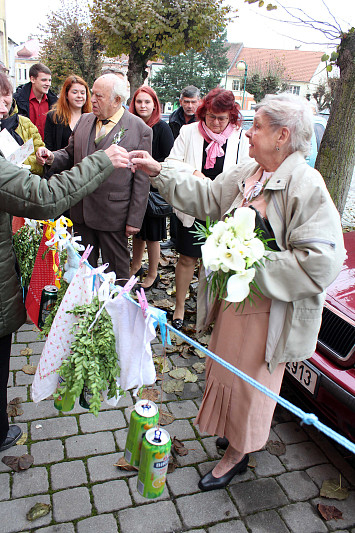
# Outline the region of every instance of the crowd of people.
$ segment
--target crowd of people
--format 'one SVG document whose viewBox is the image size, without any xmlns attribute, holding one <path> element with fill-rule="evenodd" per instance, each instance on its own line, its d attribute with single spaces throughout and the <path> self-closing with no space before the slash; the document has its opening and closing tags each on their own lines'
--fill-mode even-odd
<svg viewBox="0 0 355 533">
<path fill-rule="evenodd" d="M 0 452 L 15 444 L 21 435 L 19 427 L 8 424 L 6 387 L 8 378 L 12 334 L 26 320 L 11 241 L 10 220 L 13 215 L 40 219 L 58 216 L 69 208 L 75 231 L 82 237 L 82 244 L 94 246 L 89 261 L 96 267 L 100 252 L 122 285 L 133 274 L 143 279 L 142 256 L 147 245 L 149 267 L 141 286 L 147 291 L 159 283 L 160 242 L 167 237 L 165 218 L 154 218 L 147 209 L 148 195 L 157 191 L 175 209 L 170 221 L 170 238 L 164 245 L 174 246 L 179 254 L 176 270 L 176 305 L 171 324 L 178 330 L 184 327 L 185 297 L 202 250 L 192 232 L 195 221 L 221 220 L 241 207 L 252 207 L 275 242 L 262 268 L 257 269 L 255 279 L 261 292 L 257 301 L 239 308 L 206 298 L 206 273 L 201 266 L 198 299 L 198 331 L 213 325 L 209 349 L 276 393 L 280 390 L 286 362 L 306 359 L 313 354 L 320 325 L 326 289 L 340 271 L 345 255 L 340 218 L 320 174 L 306 163 L 313 129 L 311 110 L 306 100 L 291 94 L 268 95 L 256 106 L 253 127 L 244 133 L 240 109 L 231 91 L 217 87 L 201 98 L 198 88 L 189 85 L 181 91 L 180 106 L 170 117 L 169 125 L 161 120 L 161 105 L 154 90 L 145 85 L 136 90 L 127 110 L 125 80 L 113 73 L 104 73 L 94 82 L 91 93 L 85 81 L 76 75 L 65 80 L 58 99 L 50 91 L 50 71 L 39 63 L 30 73 L 30 83 L 17 90 L 13 100 L 11 83 L 0 74 L 0 107 L 1 129 L 6 128 L 21 145 L 30 134 L 35 141 L 36 158 L 28 161 L 32 171 L 20 169 L 0 157 L 0 211 L 2 268 L 0 272 Z M 200 489 L 206 491 L 225 487 L 235 475 L 245 471 L 250 453 L 264 447 L 269 434 L 275 402 L 209 358 L 206 370 L 206 385 L 201 406 L 195 422 L 201 430 L 217 436 L 217 445 L 227 450 L 218 464 L 199 481 Z M 130 236 L 133 242 L 132 259 L 127 245 Z"/>
</svg>

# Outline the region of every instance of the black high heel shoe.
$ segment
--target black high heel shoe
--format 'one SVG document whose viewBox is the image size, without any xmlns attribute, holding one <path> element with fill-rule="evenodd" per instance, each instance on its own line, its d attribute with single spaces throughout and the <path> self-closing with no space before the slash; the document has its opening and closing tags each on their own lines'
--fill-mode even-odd
<svg viewBox="0 0 355 533">
<path fill-rule="evenodd" d="M 139 278 L 140 281 L 142 281 L 142 279 L 144 271 L 142 265 L 139 270 L 133 275 L 138 278 Z"/>
<path fill-rule="evenodd" d="M 160 280 L 160 276 L 158 273 L 155 279 L 151 285 L 147 287 L 141 287 L 143 288 L 145 292 L 153 288 L 156 288 Z"/>
<path fill-rule="evenodd" d="M 218 478 L 214 477 L 211 471 L 201 478 L 198 484 L 199 488 L 203 491 L 209 491 L 218 489 L 226 487 L 235 475 L 243 473 L 247 470 L 247 466 L 249 461 L 249 456 L 247 453 L 241 460 L 240 462 L 235 465 L 227 472 L 222 476 Z"/>
</svg>

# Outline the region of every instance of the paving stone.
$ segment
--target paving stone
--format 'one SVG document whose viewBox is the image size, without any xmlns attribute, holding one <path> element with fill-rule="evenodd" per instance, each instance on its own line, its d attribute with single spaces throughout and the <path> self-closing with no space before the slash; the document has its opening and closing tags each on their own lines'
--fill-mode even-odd
<svg viewBox="0 0 355 533">
<path fill-rule="evenodd" d="M 188 527 L 197 527 L 232 518 L 237 517 L 238 513 L 236 508 L 225 490 L 217 490 L 219 491 L 202 492 L 192 495 L 184 496 L 176 499 L 176 504 L 183 520 L 184 524 Z"/>
<path fill-rule="evenodd" d="M 249 529 L 250 533 L 264 533 L 268 532 L 277 533 L 288 533 L 289 531 L 285 524 L 276 511 L 266 511 L 255 514 L 251 516 L 246 517 L 246 523 Z"/>
<path fill-rule="evenodd" d="M 184 419 L 189 418 L 196 417 L 198 410 L 196 406 L 192 400 L 184 400 L 177 402 L 172 402 L 168 403 L 168 408 L 172 415 L 177 419 Z"/>
<path fill-rule="evenodd" d="M 355 524 L 355 491 L 350 491 L 347 499 L 339 501 L 334 499 L 322 499 L 318 498 L 312 502 L 316 507 L 320 503 L 332 506 L 334 506 L 342 512 L 342 518 L 341 523 L 336 520 L 331 520 L 327 521 L 328 527 L 333 531 L 339 528 L 339 524 L 343 528 L 353 527 Z"/>
<path fill-rule="evenodd" d="M 271 454 L 268 451 L 264 450 L 265 451 L 255 452 L 254 451 L 253 456 L 256 462 L 256 466 L 254 470 L 257 477 L 262 477 L 273 476 L 285 472 L 285 468 L 282 464 L 279 457 Z"/>
<path fill-rule="evenodd" d="M 202 399 L 204 387 L 204 384 L 201 385 L 201 382 L 199 378 L 199 382 L 193 383 L 186 383 L 184 384 L 184 388 L 182 392 L 179 397 L 180 399 L 185 400 L 190 399 L 194 399 L 196 404 L 197 402 L 198 404 L 198 408 Z"/>
<path fill-rule="evenodd" d="M 79 518 L 92 515 L 92 507 L 90 501 L 90 497 L 89 490 L 85 487 L 80 487 L 79 488 L 75 488 L 57 492 L 52 495 L 53 501 L 53 519 L 58 522 L 75 520 Z"/>
<path fill-rule="evenodd" d="M 111 452 L 115 451 L 115 444 L 113 436 L 111 432 L 107 431 L 105 432 L 100 432 L 93 434 L 81 435 L 67 438 L 65 444 L 67 455 L 69 458 L 80 457 L 85 457 L 90 455 L 94 455 Z"/>
<path fill-rule="evenodd" d="M 51 486 L 53 490 L 68 488 L 78 486 L 87 483 L 87 476 L 84 463 L 81 461 L 71 461 L 67 462 L 59 463 L 52 465 L 50 470 L 51 476 Z"/>
<path fill-rule="evenodd" d="M 173 422 L 163 427 L 168 431 L 172 439 L 175 436 L 180 440 L 184 441 L 190 439 L 195 439 L 196 437 L 194 430 L 190 421 L 185 419 L 181 419 Z"/>
<path fill-rule="evenodd" d="M 34 494 L 47 493 L 49 487 L 48 478 L 48 474 L 46 468 L 42 467 L 36 468 L 32 467 L 26 471 L 18 472 L 13 474 L 12 498 L 19 498 L 30 494 Z"/>
<path fill-rule="evenodd" d="M 288 422 L 286 423 L 278 424 L 273 427 L 274 432 L 276 433 L 283 443 L 287 444 L 293 444 L 309 440 L 308 439 L 307 434 L 303 430 L 300 425 L 294 422 Z"/>
<path fill-rule="evenodd" d="M 37 502 L 46 504 L 50 504 L 50 499 L 49 495 L 42 495 L 40 496 L 36 496 L 0 502 L 0 515 L 1 533 L 17 533 L 21 531 L 27 531 L 30 525 L 29 521 L 25 518 L 28 512 Z M 52 519 L 52 510 L 47 515 L 36 520 L 36 527 L 38 527 L 49 524 Z"/>
<path fill-rule="evenodd" d="M 33 331 L 33 329 L 29 330 L 23 331 L 18 331 L 16 337 L 16 341 L 19 343 L 23 343 L 21 342 L 28 344 L 28 343 L 32 343 L 34 344 L 37 340 L 38 342 L 38 336 L 39 332 L 37 331 Z M 28 346 L 31 347 L 33 346 Z"/>
<path fill-rule="evenodd" d="M 184 468 L 178 468 L 173 472 L 167 475 L 167 483 L 169 488 L 175 497 L 176 496 L 183 495 L 193 493 L 199 491 L 198 484 L 201 476 L 194 467 L 186 467 Z"/>
<path fill-rule="evenodd" d="M 97 417 L 90 413 L 80 415 L 79 420 L 80 427 L 83 433 L 87 433 L 108 430 L 115 430 L 126 426 L 126 422 L 122 412 L 117 410 L 112 411 L 101 411 Z"/>
<path fill-rule="evenodd" d="M 302 469 L 328 462 L 325 456 L 319 448 L 318 446 L 311 442 L 302 442 L 304 443 L 293 444 L 286 446 L 286 452 L 281 458 L 284 465 L 286 466 L 287 470 L 295 470 Z"/>
<path fill-rule="evenodd" d="M 184 456 L 176 456 L 176 460 L 179 465 L 184 466 L 202 462 L 208 460 L 208 457 L 201 445 L 196 439 L 191 441 L 187 441 L 184 443 L 186 448 L 188 449 L 188 454 Z"/>
<path fill-rule="evenodd" d="M 197 361 L 195 357 L 191 356 L 187 358 L 182 357 L 179 353 L 174 353 L 168 356 L 171 362 L 172 366 L 172 368 L 179 367 L 190 367 Z M 191 372 L 195 373 L 193 369 L 191 367 Z"/>
<path fill-rule="evenodd" d="M 203 438 L 201 441 L 202 446 L 205 448 L 210 458 L 215 459 L 219 459 L 222 457 L 222 453 L 219 452 L 219 448 L 216 447 L 216 437 L 214 436 L 215 437 L 211 437 Z"/>
<path fill-rule="evenodd" d="M 54 406 L 53 400 L 44 400 L 37 403 L 32 402 L 32 401 L 24 403 L 23 406 L 24 414 L 16 418 L 17 421 L 29 421 L 40 420 L 46 418 L 52 418 L 58 416 L 58 410 Z"/>
<path fill-rule="evenodd" d="M 134 502 L 139 505 L 141 504 L 165 500 L 170 499 L 170 496 L 167 487 L 167 485 L 165 485 L 163 492 L 160 496 L 158 496 L 155 498 L 149 498 L 149 500 L 141 495 L 138 491 L 137 488 L 137 482 L 138 478 L 136 475 L 135 477 L 131 477 L 128 481 L 130 490 L 131 491 Z"/>
<path fill-rule="evenodd" d="M 1 474 L 0 475 L 0 501 L 10 499 L 10 478 L 9 474 L 5 473 Z"/>
<path fill-rule="evenodd" d="M 14 381 L 16 384 L 16 386 L 31 385 L 33 381 L 34 377 L 33 375 L 26 374 L 20 370 L 18 370 L 14 372 Z"/>
<path fill-rule="evenodd" d="M 99 514 L 116 511 L 132 505 L 132 500 L 126 483 L 123 479 L 117 481 L 110 481 L 106 483 L 99 484 L 92 486 L 92 491 L 94 499 L 94 503 Z"/>
<path fill-rule="evenodd" d="M 39 359 L 40 361 L 41 354 L 33 354 L 35 355 L 31 355 L 29 359 L 29 364 L 34 365 L 32 366 L 37 366 L 39 363 Z"/>
<path fill-rule="evenodd" d="M 15 398 L 18 397 L 22 398 L 23 403 L 27 402 L 27 393 L 28 389 L 26 385 L 21 387 L 12 387 L 8 388 L 7 395 L 8 402 L 9 402 Z M 17 421 L 17 416 L 16 419 Z"/>
<path fill-rule="evenodd" d="M 14 386 L 14 374 L 13 372 L 9 372 L 9 375 L 7 385 L 8 388 Z"/>
<path fill-rule="evenodd" d="M 286 473 L 281 475 L 276 478 L 286 493 L 288 497 L 291 501 L 297 501 L 308 500 L 315 497 L 319 495 L 319 489 L 311 479 L 307 473 L 302 471 L 293 471 L 295 472 Z"/>
<path fill-rule="evenodd" d="M 0 472 L 8 472 L 13 470 L 7 466 L 3 463 L 1 459 L 5 456 L 10 454 L 17 457 L 22 455 L 28 453 L 28 450 L 26 445 L 16 445 L 12 447 L 11 447 L 9 453 L 9 449 L 2 452 L 0 452 Z"/>
<path fill-rule="evenodd" d="M 27 348 L 27 345 L 25 344 L 16 343 L 12 343 L 11 348 L 11 357 L 15 356 L 19 356 L 21 355 L 21 351 Z"/>
<path fill-rule="evenodd" d="M 10 357 L 10 370 L 20 370 L 24 367 L 23 366 L 27 364 L 27 357 L 25 356 L 19 356 L 17 357 Z M 32 379 L 33 381 L 33 377 L 32 375 Z"/>
<path fill-rule="evenodd" d="M 119 448 L 119 450 L 123 452 L 125 448 L 126 441 L 128 432 L 128 427 L 127 427 L 120 430 L 114 432 L 114 437 Z"/>
<path fill-rule="evenodd" d="M 258 511 L 272 509 L 288 503 L 285 495 L 275 480 L 270 478 L 266 478 L 233 485 L 230 487 L 230 491 L 236 502 L 241 515 L 251 514 Z"/>
<path fill-rule="evenodd" d="M 91 517 L 78 522 L 77 525 L 77 533 L 96 533 L 100 532 L 105 533 L 118 533 L 117 523 L 113 515 L 106 514 L 108 515 L 97 516 Z"/>
<path fill-rule="evenodd" d="M 31 436 L 32 440 L 36 441 L 64 437 L 71 435 L 76 435 L 78 432 L 78 428 L 76 419 L 72 416 L 70 417 L 64 417 L 39 420 L 32 422 L 31 427 Z"/>
<path fill-rule="evenodd" d="M 330 464 L 324 464 L 322 465 L 316 466 L 306 470 L 307 473 L 316 485 L 320 488 L 325 480 L 334 479 L 340 480 L 340 474 L 338 470 L 334 466 Z M 346 487 L 350 486 L 346 479 L 341 476 L 341 480 L 342 486 Z"/>
<path fill-rule="evenodd" d="M 60 461 L 64 458 L 64 450 L 62 442 L 59 440 L 49 440 L 51 441 L 46 441 L 35 443 L 31 445 L 31 453 L 34 458 L 34 464 L 36 465 L 41 464 L 56 463 Z"/>
<path fill-rule="evenodd" d="M 293 415 L 286 409 L 279 404 L 277 404 L 274 413 L 272 423 L 272 428 L 275 424 L 293 421 Z"/>
<path fill-rule="evenodd" d="M 169 501 L 161 501 L 153 503 L 119 511 L 118 514 L 121 533 L 171 533 L 175 531 L 180 531 L 182 526 L 180 519 L 176 511 L 173 503 Z"/>
<path fill-rule="evenodd" d="M 280 509 L 280 513 L 286 524 L 293 533 L 310 533 L 320 533 L 327 532 L 328 530 L 323 521 L 317 514 L 314 508 L 309 503 L 303 502 L 289 505 Z"/>
<path fill-rule="evenodd" d="M 114 465 L 122 455 L 122 453 L 112 453 L 114 454 L 105 455 L 94 457 L 88 458 L 87 463 L 90 479 L 91 482 L 106 481 L 104 480 L 118 479 L 137 475 L 137 472 L 133 471 L 127 471 L 119 468 Z"/>
<path fill-rule="evenodd" d="M 31 355 L 41 354 L 43 350 L 45 343 L 45 341 L 41 341 L 37 340 L 36 342 L 32 342 L 28 344 L 28 348 L 32 349 L 33 350 L 33 354 Z"/>
<path fill-rule="evenodd" d="M 44 528 L 36 529 L 36 533 L 74 533 L 74 525 L 71 523 L 60 523 L 62 524 L 58 524 Z"/>
<path fill-rule="evenodd" d="M 233 521 L 220 523 L 208 528 L 208 533 L 247 533 L 247 528 L 246 530 L 244 523 L 239 520 L 231 520 Z M 194 532 L 196 531 L 195 529 Z M 275 533 L 277 532 L 272 532 Z"/>
</svg>

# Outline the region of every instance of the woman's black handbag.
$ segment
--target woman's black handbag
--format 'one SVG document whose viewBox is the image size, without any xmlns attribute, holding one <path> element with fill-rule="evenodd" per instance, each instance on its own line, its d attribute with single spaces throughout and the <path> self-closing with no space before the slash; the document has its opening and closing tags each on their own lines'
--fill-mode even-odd
<svg viewBox="0 0 355 533">
<path fill-rule="evenodd" d="M 157 218 L 169 216 L 173 213 L 172 207 L 166 202 L 158 192 L 150 191 L 149 194 L 147 208 L 146 213 L 148 216 Z"/>
</svg>

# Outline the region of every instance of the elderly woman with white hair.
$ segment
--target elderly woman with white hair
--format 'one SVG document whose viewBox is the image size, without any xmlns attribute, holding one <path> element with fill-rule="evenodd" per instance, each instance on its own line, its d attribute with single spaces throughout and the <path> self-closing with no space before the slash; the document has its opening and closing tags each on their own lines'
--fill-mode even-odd
<svg viewBox="0 0 355 533">
<path fill-rule="evenodd" d="M 130 154 L 133 165 L 149 172 L 153 184 L 171 205 L 197 218 L 222 219 L 242 206 L 251 206 L 259 211 L 275 240 L 276 250 L 267 252 L 263 267 L 257 269 L 255 280 L 262 293 L 252 306 L 246 300 L 243 310 L 222 303 L 210 307 L 205 323 L 215 322 L 209 349 L 277 394 L 281 386 L 286 362 L 306 359 L 313 354 L 321 321 L 325 290 L 340 271 L 345 255 L 340 218 L 327 190 L 321 175 L 305 162 L 312 134 L 312 117 L 307 101 L 291 94 L 269 95 L 257 105 L 253 126 L 246 134 L 250 142 L 249 154 L 256 162 L 236 166 L 221 174 L 214 181 L 193 179 L 186 169 L 170 168 L 168 163 L 157 163 L 144 153 Z M 201 431 L 220 436 L 217 440 L 226 447 L 226 453 L 216 466 L 200 480 L 199 487 L 205 491 L 225 487 L 235 475 L 245 471 L 248 463 L 248 453 L 262 448 L 268 439 L 275 402 L 214 361 L 208 358 L 206 373 L 206 385 L 203 400 L 196 420 Z"/>
</svg>

